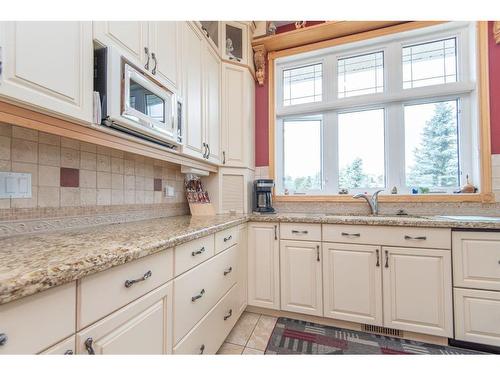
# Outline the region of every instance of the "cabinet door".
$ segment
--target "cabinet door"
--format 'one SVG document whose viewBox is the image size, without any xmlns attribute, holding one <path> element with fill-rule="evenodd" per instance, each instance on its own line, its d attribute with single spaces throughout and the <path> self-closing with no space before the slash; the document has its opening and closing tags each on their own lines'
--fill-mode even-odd
<svg viewBox="0 0 500 375">
<path fill-rule="evenodd" d="M 220 89 L 221 65 L 219 57 L 206 42 L 203 46 L 204 51 L 203 64 L 204 69 L 203 73 L 204 77 L 204 99 L 205 141 L 208 145 L 209 149 L 209 160 L 216 163 L 220 163 Z"/>
<path fill-rule="evenodd" d="M 345 320 L 361 323 L 379 325 L 383 325 L 382 304 L 382 290 L 381 251 L 380 246 L 339 244 L 335 243 L 323 243 L 323 277 L 324 299 L 324 316 L 336 319 Z"/>
<path fill-rule="evenodd" d="M 385 327 L 405 330 L 446 337 L 453 337 L 451 264 L 451 256 L 450 251 L 446 250 L 383 247 L 383 277 L 384 323 Z"/>
<path fill-rule="evenodd" d="M 77 333 L 77 353 L 82 354 L 164 354 L 171 353 L 172 349 L 171 339 L 172 333 L 172 284 L 168 283 L 153 291 L 123 308 L 104 318 L 88 328 Z"/>
<path fill-rule="evenodd" d="M 246 119 L 250 110 L 246 105 L 245 100 L 247 95 L 250 95 L 246 91 L 245 72 L 246 68 L 240 67 L 233 64 L 224 63 L 222 71 L 222 95 L 223 99 L 222 116 L 222 135 L 221 139 L 222 145 L 222 163 L 227 166 L 236 167 L 245 167 L 245 151 L 249 146 L 245 134 Z"/>
<path fill-rule="evenodd" d="M 489 345 L 500 346 L 500 292 L 487 291 L 470 289 L 454 288 L 455 338 L 461 340 Z"/>
<path fill-rule="evenodd" d="M 238 247 L 239 245 L 238 262 L 239 260 L 238 269 L 238 281 L 237 283 L 239 291 L 238 294 L 238 299 L 239 315 L 244 311 L 247 305 L 248 263 L 248 228 L 246 224 L 239 227 L 239 240 Z"/>
<path fill-rule="evenodd" d="M 172 21 L 156 21 L 154 22 L 149 22 L 149 36 L 151 53 L 155 53 L 156 65 L 156 76 L 178 89 L 179 79 L 179 65 L 178 60 L 180 53 L 179 35 L 180 31 L 181 23 Z M 152 70 L 155 63 L 153 60 L 151 68 Z"/>
<path fill-rule="evenodd" d="M 38 354 L 45 355 L 70 355 L 75 354 L 75 347 L 76 343 L 75 339 L 75 335 L 73 335 L 68 338 L 60 342 L 48 349 Z"/>
<path fill-rule="evenodd" d="M 250 223 L 248 227 L 249 228 L 248 237 L 248 305 L 280 310 L 280 286 L 279 263 L 279 240 L 278 225 L 273 223 Z"/>
<path fill-rule="evenodd" d="M 317 242 L 282 240 L 280 244 L 280 262 L 281 308 L 282 310 L 319 316 L 323 316 L 322 286 L 321 243 Z"/>
<path fill-rule="evenodd" d="M 147 61 L 147 53 L 145 48 L 149 48 L 149 55 L 151 52 L 148 43 L 148 23 L 143 21 L 93 21 L 93 28 L 94 38 L 106 46 L 113 46 L 119 49 L 121 53 L 134 63 L 139 64 L 143 68 Z M 148 67 L 152 68 L 152 62 L 150 59 Z"/>
<path fill-rule="evenodd" d="M 92 84 L 93 80 L 92 45 L 91 22 L 70 22 L 24 21 L 22 22 L 1 22 L 0 27 L 0 46 L 2 50 L 2 71 L 0 75 L 0 95 L 53 113 L 88 122 L 92 122 Z"/>
<path fill-rule="evenodd" d="M 247 26 L 245 24 L 237 22 L 224 22 L 223 31 L 223 42 L 222 55 L 224 59 L 242 63 L 243 64 L 247 64 L 248 60 L 247 54 L 249 41 L 248 40 Z"/>
<path fill-rule="evenodd" d="M 205 150 L 203 128 L 204 124 L 202 116 L 202 45 L 203 41 L 201 36 L 197 33 L 192 24 L 185 22 L 183 29 L 183 73 L 184 79 L 183 90 L 186 121 L 185 134 L 185 142 L 183 150 L 185 153 L 193 156 L 202 157 Z"/>
</svg>

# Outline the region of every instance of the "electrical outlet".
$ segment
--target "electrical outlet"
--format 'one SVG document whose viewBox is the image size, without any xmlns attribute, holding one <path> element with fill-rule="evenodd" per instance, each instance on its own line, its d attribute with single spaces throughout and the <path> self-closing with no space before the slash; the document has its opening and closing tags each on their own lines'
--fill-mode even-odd
<svg viewBox="0 0 500 375">
<path fill-rule="evenodd" d="M 0 172 L 0 198 L 32 198 L 31 181 L 31 173 Z"/>
<path fill-rule="evenodd" d="M 175 190 L 173 186 L 167 185 L 164 189 L 164 196 L 167 197 L 174 197 L 175 195 Z"/>
</svg>

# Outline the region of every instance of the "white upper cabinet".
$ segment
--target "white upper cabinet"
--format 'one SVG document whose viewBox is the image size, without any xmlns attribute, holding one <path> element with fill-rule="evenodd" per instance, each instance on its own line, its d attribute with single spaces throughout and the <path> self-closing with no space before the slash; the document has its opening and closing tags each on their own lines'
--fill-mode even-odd
<svg viewBox="0 0 500 375">
<path fill-rule="evenodd" d="M 184 80 L 183 89 L 185 112 L 185 143 L 183 151 L 187 154 L 216 163 L 220 163 L 220 104 L 221 86 L 220 82 L 221 72 L 221 65 L 220 60 L 215 51 L 207 43 L 193 24 L 186 22 L 183 31 L 183 76 Z"/>
<path fill-rule="evenodd" d="M 91 123 L 92 117 L 92 91 L 93 73 L 92 50 L 92 28 L 90 22 L 58 22 L 31 21 L 27 22 L 0 22 L 0 44 L 2 67 L 0 78 L 0 96 L 27 104 L 52 113 Z"/>
<path fill-rule="evenodd" d="M 113 46 L 119 49 L 130 61 L 143 66 L 148 60 L 148 55 L 150 56 L 148 49 L 148 23 L 144 21 L 95 21 L 93 24 L 94 39 L 106 46 Z M 150 65 L 152 64 L 150 60 Z"/>
<path fill-rule="evenodd" d="M 232 167 L 244 167 L 253 168 L 254 164 L 254 155 L 253 151 L 254 147 L 254 92 L 255 86 L 253 78 L 247 68 L 228 63 L 222 63 L 222 103 L 221 146 L 222 153 L 221 158 L 222 164 Z"/>
<path fill-rule="evenodd" d="M 221 41 L 220 42 L 221 28 L 221 22 L 217 21 L 197 21 L 196 24 L 200 29 L 202 33 L 208 41 L 216 51 L 220 51 L 220 47 Z"/>
<path fill-rule="evenodd" d="M 237 62 L 247 65 L 248 63 L 248 43 L 249 45 L 247 25 L 237 22 L 224 22 L 222 32 L 222 54 L 223 58 L 230 61 Z"/>
<path fill-rule="evenodd" d="M 452 283 L 451 278 L 451 252 L 447 250 L 419 249 L 388 247 L 382 247 L 383 256 L 381 260 L 383 267 L 384 327 L 399 329 L 439 336 L 453 337 Z"/>
<path fill-rule="evenodd" d="M 169 83 L 179 89 L 179 72 L 180 64 L 178 51 L 180 51 L 180 33 L 181 23 L 170 21 L 149 22 L 149 44 L 151 51 L 153 63 L 151 71 L 156 67 L 154 74 L 161 79 Z"/>
<path fill-rule="evenodd" d="M 210 47 L 205 45 L 204 50 L 203 64 L 204 68 L 204 107 L 205 125 L 204 129 L 205 137 L 205 141 L 208 146 L 208 160 L 216 163 L 220 163 L 220 91 L 221 63 L 219 58 L 216 54 Z"/>
<path fill-rule="evenodd" d="M 323 243 L 323 278 L 324 300 L 324 316 L 331 318 L 369 324 L 382 325 L 383 321 L 382 308 L 382 278 L 380 252 L 380 246 L 331 243 Z"/>
<path fill-rule="evenodd" d="M 182 50 L 183 54 L 183 76 L 184 80 L 183 87 L 185 118 L 185 141 L 183 151 L 187 154 L 199 157 L 205 154 L 205 144 L 203 131 L 202 110 L 202 38 L 192 25 L 186 22 L 183 28 Z"/>
</svg>

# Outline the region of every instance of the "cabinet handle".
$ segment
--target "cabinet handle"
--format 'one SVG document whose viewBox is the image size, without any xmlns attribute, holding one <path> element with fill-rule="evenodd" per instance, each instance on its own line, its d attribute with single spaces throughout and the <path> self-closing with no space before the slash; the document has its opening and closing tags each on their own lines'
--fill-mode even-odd
<svg viewBox="0 0 500 375">
<path fill-rule="evenodd" d="M 194 302 L 199 299 L 202 298 L 205 293 L 205 289 L 202 289 L 198 295 L 192 297 L 192 302 Z"/>
<path fill-rule="evenodd" d="M 200 347 L 200 353 L 198 354 L 203 354 L 205 349 L 205 345 L 203 343 Z"/>
<path fill-rule="evenodd" d="M 86 349 L 89 355 L 95 355 L 95 352 L 93 348 L 93 341 L 92 337 L 90 337 L 86 339 L 84 343 Z"/>
<path fill-rule="evenodd" d="M 206 37 L 210 38 L 208 31 L 204 26 L 201 26 L 201 30 L 205 33 Z"/>
<path fill-rule="evenodd" d="M 320 259 L 320 246 L 318 245 L 316 246 L 317 252 L 317 260 L 319 263 Z"/>
<path fill-rule="evenodd" d="M 306 230 L 298 231 L 300 230 L 292 230 L 292 232 L 291 230 L 292 234 L 308 234 L 308 231 Z"/>
<path fill-rule="evenodd" d="M 157 68 L 157 63 L 156 54 L 153 52 L 151 55 L 152 58 L 154 62 L 154 67 L 153 67 L 151 72 L 154 76 L 156 74 Z"/>
<path fill-rule="evenodd" d="M 385 268 L 389 268 L 389 255 L 388 250 L 385 250 Z"/>
<path fill-rule="evenodd" d="M 232 272 L 232 268 L 231 265 L 228 269 L 223 272 L 223 275 L 226 276 L 228 274 Z"/>
<path fill-rule="evenodd" d="M 225 151 L 222 152 L 223 156 L 223 162 L 221 163 L 226 164 L 226 155 Z"/>
<path fill-rule="evenodd" d="M 7 342 L 8 341 L 8 337 L 7 334 L 3 333 L 0 333 L 0 346 L 4 346 Z"/>
<path fill-rule="evenodd" d="M 404 237 L 405 240 L 425 240 L 428 238 L 425 236 L 420 236 L 414 237 L 406 235 Z"/>
<path fill-rule="evenodd" d="M 203 154 L 203 158 L 206 158 L 207 149 L 207 145 L 204 141 L 203 143 L 203 147 L 204 149 Z"/>
<path fill-rule="evenodd" d="M 358 237 L 358 238 L 360 237 L 360 233 L 352 233 L 342 232 L 341 235 L 347 237 Z"/>
<path fill-rule="evenodd" d="M 144 51 L 147 57 L 147 61 L 145 65 L 144 66 L 145 69 L 148 70 L 149 70 L 149 64 L 150 58 L 149 49 L 148 47 L 144 47 Z"/>
<path fill-rule="evenodd" d="M 278 239 L 277 234 L 277 225 L 274 225 L 274 239 L 276 240 Z"/>
<path fill-rule="evenodd" d="M 228 235 L 230 236 L 224 238 L 223 241 L 226 242 L 232 239 L 232 235 Z"/>
<path fill-rule="evenodd" d="M 74 354 L 73 350 L 69 349 L 65 351 L 64 354 L 65 355 L 72 355 Z"/>
<path fill-rule="evenodd" d="M 376 251 L 376 267 L 380 267 L 380 256 L 378 248 Z"/>
<path fill-rule="evenodd" d="M 207 155 L 207 159 L 209 159 L 211 153 L 210 148 L 208 143 L 207 142 L 207 147 L 208 151 Z"/>
<path fill-rule="evenodd" d="M 153 271 L 149 270 L 140 278 L 131 280 L 126 280 L 125 282 L 125 286 L 126 288 L 130 288 L 132 286 L 136 283 L 141 282 L 146 280 L 152 276 L 152 272 Z"/>
<path fill-rule="evenodd" d="M 230 309 L 227 315 L 224 316 L 224 321 L 226 321 L 228 319 L 232 316 L 232 311 L 233 313 L 232 309 Z"/>
<path fill-rule="evenodd" d="M 193 258 L 194 256 L 202 254 L 206 250 L 205 247 L 203 247 L 200 250 L 194 251 L 192 253 Z"/>
<path fill-rule="evenodd" d="M 231 60 L 239 62 L 241 62 L 241 58 L 238 57 L 228 56 L 228 59 Z"/>
</svg>

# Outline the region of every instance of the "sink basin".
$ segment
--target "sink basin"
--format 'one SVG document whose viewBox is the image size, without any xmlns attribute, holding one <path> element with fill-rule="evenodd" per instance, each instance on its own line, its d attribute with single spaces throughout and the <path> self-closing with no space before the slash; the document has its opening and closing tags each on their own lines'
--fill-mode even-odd
<svg viewBox="0 0 500 375">
<path fill-rule="evenodd" d="M 441 216 L 436 216 L 436 218 L 461 221 L 481 221 L 496 222 L 500 222 L 500 217 L 496 217 L 478 216 L 457 216 L 449 215 L 451 216 L 443 215 L 439 215 Z"/>
</svg>

